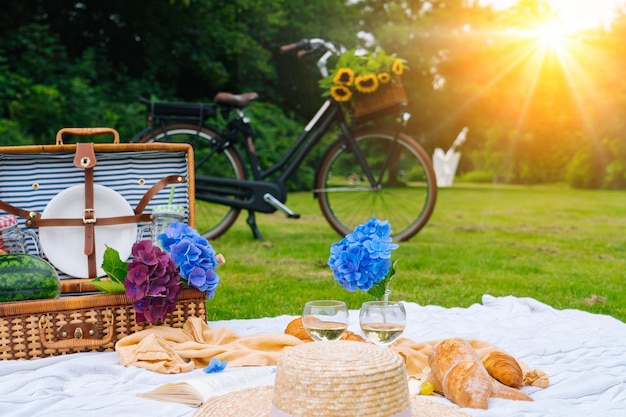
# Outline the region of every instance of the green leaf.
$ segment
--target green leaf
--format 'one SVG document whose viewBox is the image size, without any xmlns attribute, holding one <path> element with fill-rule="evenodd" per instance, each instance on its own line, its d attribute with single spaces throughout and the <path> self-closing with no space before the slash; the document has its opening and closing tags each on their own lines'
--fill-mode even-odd
<svg viewBox="0 0 626 417">
<path fill-rule="evenodd" d="M 388 273 L 386 277 L 386 279 L 388 282 L 392 280 L 395 275 L 397 266 L 399 260 L 397 260 L 393 262 Z"/>
<path fill-rule="evenodd" d="M 394 276 L 396 272 L 396 268 L 398 260 L 395 260 L 392 264 L 387 274 L 383 279 L 372 286 L 367 292 L 378 300 L 382 299 L 386 291 L 389 287 L 390 282 Z"/>
<path fill-rule="evenodd" d="M 374 284 L 367 292 L 371 295 L 378 300 L 382 299 L 385 293 L 386 289 L 386 283 L 385 285 L 386 278 Z"/>
<path fill-rule="evenodd" d="M 104 292 L 111 293 L 124 293 L 125 289 L 123 284 L 115 281 L 109 280 L 101 280 L 99 277 L 91 281 L 97 289 Z"/>
<path fill-rule="evenodd" d="M 104 253 L 103 259 L 102 268 L 113 281 L 118 282 L 123 284 L 128 271 L 128 267 L 127 263 L 121 260 L 120 256 L 118 251 L 108 246 L 107 246 Z"/>
</svg>

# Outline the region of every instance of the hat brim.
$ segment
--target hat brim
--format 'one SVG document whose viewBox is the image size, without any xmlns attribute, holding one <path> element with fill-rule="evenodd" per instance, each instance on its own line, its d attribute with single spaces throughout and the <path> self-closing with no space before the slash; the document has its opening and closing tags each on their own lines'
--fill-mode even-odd
<svg viewBox="0 0 626 417">
<path fill-rule="evenodd" d="M 270 417 L 273 387 L 271 386 L 261 386 L 249 388 L 210 398 L 194 413 L 193 417 Z M 412 415 L 414 417 L 472 417 L 464 412 L 457 407 L 449 405 L 420 396 L 413 396 L 410 400 Z"/>
</svg>

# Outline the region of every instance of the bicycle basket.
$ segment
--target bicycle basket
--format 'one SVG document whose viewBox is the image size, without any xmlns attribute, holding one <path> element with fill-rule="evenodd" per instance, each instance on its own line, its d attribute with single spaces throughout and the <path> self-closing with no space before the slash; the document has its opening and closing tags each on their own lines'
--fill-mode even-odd
<svg viewBox="0 0 626 417">
<path fill-rule="evenodd" d="M 353 114 L 356 119 L 367 117 L 371 118 L 385 114 L 407 104 L 407 94 L 400 76 L 394 78 L 395 82 L 391 82 L 381 85 L 374 93 L 355 93 L 353 104 Z"/>
</svg>

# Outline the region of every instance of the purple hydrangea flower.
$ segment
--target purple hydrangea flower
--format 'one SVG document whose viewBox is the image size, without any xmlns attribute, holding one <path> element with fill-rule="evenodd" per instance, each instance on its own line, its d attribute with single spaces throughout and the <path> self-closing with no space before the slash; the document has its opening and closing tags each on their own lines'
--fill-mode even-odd
<svg viewBox="0 0 626 417">
<path fill-rule="evenodd" d="M 174 222 L 158 237 L 160 244 L 173 260 L 176 267 L 180 269 L 180 276 L 184 278 L 187 285 L 194 287 L 206 293 L 209 299 L 214 297 L 216 289 L 219 283 L 219 278 L 215 271 L 218 264 L 215 251 L 207 239 L 203 237 L 193 228 L 182 222 Z"/>
<path fill-rule="evenodd" d="M 339 242 L 332 244 L 328 264 L 333 272 L 334 277 L 345 290 L 353 292 L 357 290 L 368 291 L 377 283 L 383 280 L 388 273 L 392 265 L 390 260 L 392 250 L 396 249 L 399 245 L 392 242 L 391 233 L 391 227 L 388 222 L 373 218 L 366 223 L 356 226 L 353 232 L 347 235 Z"/>
<path fill-rule="evenodd" d="M 143 240 L 134 244 L 132 248 L 132 254 L 134 258 L 128 265 L 128 271 L 124 281 L 124 285 L 127 297 L 133 300 L 133 305 L 138 323 L 145 322 L 154 322 L 158 320 L 164 320 L 167 314 L 173 312 L 176 307 L 176 298 L 181 287 L 180 275 L 173 261 L 166 252 L 153 245 L 150 240 Z"/>
</svg>

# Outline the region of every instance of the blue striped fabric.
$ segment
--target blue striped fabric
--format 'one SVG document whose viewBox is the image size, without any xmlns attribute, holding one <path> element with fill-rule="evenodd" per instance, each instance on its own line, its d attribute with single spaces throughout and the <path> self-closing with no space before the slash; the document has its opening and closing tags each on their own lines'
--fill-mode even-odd
<svg viewBox="0 0 626 417">
<path fill-rule="evenodd" d="M 84 170 L 73 166 L 74 153 L 42 153 L 32 154 L 8 153 L 0 154 L 0 199 L 19 208 L 42 213 L 51 198 L 71 186 L 84 183 Z M 167 175 L 181 175 L 188 178 L 188 168 L 187 153 L 183 151 L 135 151 L 131 152 L 96 152 L 97 164 L 94 169 L 94 183 L 113 189 L 123 196 L 134 209 L 149 188 Z M 189 184 L 176 184 L 173 203 L 186 207 L 185 215 L 188 220 L 189 200 L 188 196 Z M 170 187 L 159 192 L 146 207 L 145 212 L 150 213 L 153 206 L 169 203 Z M 33 243 L 28 240 L 29 252 L 34 254 L 36 250 Z M 22 228 L 26 219 L 19 219 L 19 223 Z M 59 273 L 60 278 L 68 278 L 66 274 Z M 0 210 L 0 215 L 5 213 Z"/>
</svg>

